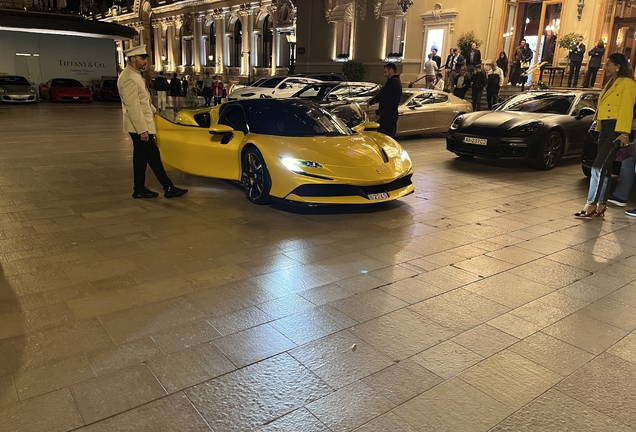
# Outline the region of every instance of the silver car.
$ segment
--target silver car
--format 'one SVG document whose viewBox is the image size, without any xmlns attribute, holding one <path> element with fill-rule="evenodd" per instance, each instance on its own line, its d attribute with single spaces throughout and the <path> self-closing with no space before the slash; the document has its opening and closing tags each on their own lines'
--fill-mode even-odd
<svg viewBox="0 0 636 432">
<path fill-rule="evenodd" d="M 4 75 L 0 77 L 0 102 L 9 103 L 34 103 L 38 101 L 37 92 L 33 84 L 31 83 L 25 78 L 21 76 Z"/>
</svg>

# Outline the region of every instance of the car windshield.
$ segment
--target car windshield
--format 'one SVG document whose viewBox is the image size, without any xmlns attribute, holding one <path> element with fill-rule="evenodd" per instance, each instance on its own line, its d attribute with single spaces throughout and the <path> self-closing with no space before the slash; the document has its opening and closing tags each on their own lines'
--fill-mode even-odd
<svg viewBox="0 0 636 432">
<path fill-rule="evenodd" d="M 253 87 L 259 87 L 269 79 L 266 78 L 262 78 L 254 82 L 249 86 Z"/>
<path fill-rule="evenodd" d="M 79 82 L 79 81 L 71 79 L 53 79 L 51 85 L 51 87 L 84 87 L 84 85 Z"/>
<path fill-rule="evenodd" d="M 301 137 L 318 136 L 332 136 L 351 135 L 351 131 L 342 121 L 322 108 L 298 101 L 300 103 L 272 104 L 260 104 L 249 107 L 249 123 L 250 131 L 254 133 L 268 135 Z"/>
<path fill-rule="evenodd" d="M 275 77 L 277 78 L 272 78 L 262 83 L 259 87 L 272 88 L 274 88 L 279 84 L 286 78 L 284 77 Z"/>
<path fill-rule="evenodd" d="M 106 80 L 104 81 L 103 82 L 103 87 L 108 88 L 117 87 L 117 81 L 115 80 Z"/>
<path fill-rule="evenodd" d="M 334 85 L 317 84 L 313 84 L 315 85 L 310 85 L 306 87 L 302 90 L 297 93 L 294 97 L 297 97 L 305 99 L 321 100 L 330 90 L 334 88 Z"/>
<path fill-rule="evenodd" d="M 24 77 L 16 76 L 2 76 L 4 77 L 0 77 L 0 85 L 23 85 L 28 86 L 31 84 Z"/>
<path fill-rule="evenodd" d="M 533 112 L 533 113 L 556 114 L 566 115 L 569 111 L 572 104 L 575 98 L 574 94 L 557 94 L 551 93 L 549 94 L 527 94 L 519 95 L 502 104 L 497 110 L 502 111 Z"/>
</svg>

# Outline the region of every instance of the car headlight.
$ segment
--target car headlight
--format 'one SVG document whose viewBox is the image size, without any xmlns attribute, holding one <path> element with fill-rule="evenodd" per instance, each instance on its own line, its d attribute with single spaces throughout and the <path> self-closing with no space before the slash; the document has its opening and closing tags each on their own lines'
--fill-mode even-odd
<svg viewBox="0 0 636 432">
<path fill-rule="evenodd" d="M 464 116 L 460 115 L 456 117 L 451 124 L 450 129 L 453 130 L 457 130 L 460 125 L 463 119 L 463 117 Z"/>
<path fill-rule="evenodd" d="M 279 156 L 280 159 L 284 166 L 293 172 L 303 172 L 303 167 L 321 169 L 322 165 L 316 162 L 289 157 Z"/>
<path fill-rule="evenodd" d="M 29 89 L 29 92 L 34 93 L 36 93 L 36 89 L 32 87 Z"/>
<path fill-rule="evenodd" d="M 534 121 L 518 127 L 513 131 L 519 134 L 528 134 L 537 132 L 543 125 L 543 122 L 539 121 Z"/>
<path fill-rule="evenodd" d="M 4 93 L 7 92 L 4 88 L 0 87 L 0 93 Z"/>
</svg>

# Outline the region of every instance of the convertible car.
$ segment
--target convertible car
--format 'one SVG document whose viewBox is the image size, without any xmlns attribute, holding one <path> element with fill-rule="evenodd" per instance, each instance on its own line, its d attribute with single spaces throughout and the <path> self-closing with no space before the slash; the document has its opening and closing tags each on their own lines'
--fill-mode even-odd
<svg viewBox="0 0 636 432">
<path fill-rule="evenodd" d="M 447 149 L 460 157 L 470 158 L 477 156 L 493 158 L 526 160 L 531 162 L 540 169 L 552 169 L 562 157 L 581 154 L 588 130 L 594 118 L 599 92 L 592 90 L 575 91 L 531 91 L 517 95 L 504 102 L 493 111 L 482 111 L 458 116 L 453 122 L 447 134 Z"/>
<path fill-rule="evenodd" d="M 75 79 L 61 78 L 55 78 L 48 81 L 46 84 L 42 83 L 39 87 L 40 94 L 43 99 L 48 99 L 52 102 L 72 101 L 81 102 L 93 102 L 93 95 L 90 87 L 87 87 Z"/>
<path fill-rule="evenodd" d="M 311 102 L 295 99 L 284 100 L 260 98 L 226 103 L 218 107 L 179 111 L 173 120 L 157 116 L 157 140 L 165 168 L 197 175 L 237 181 L 241 183 L 249 200 L 260 205 L 273 201 L 311 205 L 327 204 L 366 204 L 394 200 L 413 192 L 411 159 L 397 142 L 381 133 L 369 131 L 378 127 L 377 123 L 368 122 L 363 112 L 358 108 L 357 121 L 348 125 L 333 114 Z"/>
</svg>

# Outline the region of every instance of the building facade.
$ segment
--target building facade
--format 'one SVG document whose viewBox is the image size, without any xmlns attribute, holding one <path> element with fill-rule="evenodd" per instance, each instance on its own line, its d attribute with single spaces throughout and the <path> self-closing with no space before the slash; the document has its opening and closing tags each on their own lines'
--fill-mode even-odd
<svg viewBox="0 0 636 432">
<path fill-rule="evenodd" d="M 199 75 L 207 72 L 224 76 L 228 81 L 251 80 L 255 78 L 287 74 L 293 55 L 296 21 L 296 7 L 291 0 L 267 0 L 255 2 L 200 0 L 186 0 L 177 2 L 148 0 L 135 0 L 133 4 L 124 8 L 113 6 L 104 21 L 116 22 L 134 28 L 138 34 L 133 40 L 120 42 L 119 52 L 135 45 L 146 44 L 150 55 L 150 68 L 155 74 L 162 70 L 167 73 L 192 74 Z M 120 64 L 123 64 L 123 55 L 120 55 Z"/>
</svg>

